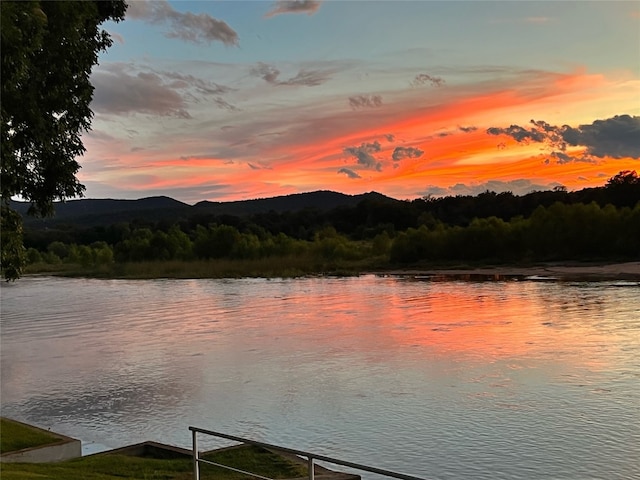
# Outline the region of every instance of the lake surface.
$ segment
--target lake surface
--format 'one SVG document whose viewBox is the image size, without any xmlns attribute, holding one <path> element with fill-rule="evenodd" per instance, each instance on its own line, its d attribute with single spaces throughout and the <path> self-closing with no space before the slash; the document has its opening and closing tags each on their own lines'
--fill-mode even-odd
<svg viewBox="0 0 640 480">
<path fill-rule="evenodd" d="M 1 414 L 80 438 L 86 452 L 151 440 L 189 447 L 191 425 L 434 479 L 640 479 L 640 284 L 631 282 L 443 281 L 370 275 L 352 278 L 127 281 L 28 277 L 1 287 Z M 221 445 L 201 438 L 202 447 Z"/>
</svg>

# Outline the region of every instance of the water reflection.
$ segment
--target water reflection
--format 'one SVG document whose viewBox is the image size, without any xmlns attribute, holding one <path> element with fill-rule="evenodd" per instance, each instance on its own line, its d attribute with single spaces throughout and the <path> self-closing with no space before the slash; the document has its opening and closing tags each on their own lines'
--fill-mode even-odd
<svg viewBox="0 0 640 480">
<path fill-rule="evenodd" d="M 467 282 L 368 277 L 353 278 L 317 278 L 290 280 L 234 280 L 118 281 L 30 278 L 2 287 L 2 413 L 109 447 L 150 439 L 188 446 L 190 424 L 433 478 L 632 478 L 640 449 L 640 367 L 636 361 L 640 345 L 640 298 L 638 285 L 618 283 L 570 283 L 515 281 Z"/>
</svg>

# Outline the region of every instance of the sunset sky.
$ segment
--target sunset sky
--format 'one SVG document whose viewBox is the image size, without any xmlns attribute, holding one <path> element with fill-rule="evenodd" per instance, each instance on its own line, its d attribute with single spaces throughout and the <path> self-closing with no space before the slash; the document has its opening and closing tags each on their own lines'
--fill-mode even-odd
<svg viewBox="0 0 640 480">
<path fill-rule="evenodd" d="M 115 42 L 93 70 L 93 130 L 83 136 L 86 150 L 79 176 L 89 198 L 139 198 L 163 194 L 193 205 L 200 200 L 229 201 L 325 190 L 354 194 L 375 191 L 403 200 L 429 195 L 477 194 L 487 189 L 521 194 L 563 185 L 572 190 L 601 185 L 621 170 L 640 170 L 640 6 L 639 2 L 455 1 L 298 1 L 131 1 L 124 22 L 104 24 Z"/>
</svg>

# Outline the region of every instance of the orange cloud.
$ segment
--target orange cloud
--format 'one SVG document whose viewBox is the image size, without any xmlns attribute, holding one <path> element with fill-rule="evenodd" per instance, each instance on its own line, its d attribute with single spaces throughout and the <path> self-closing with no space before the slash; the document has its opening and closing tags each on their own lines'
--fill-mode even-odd
<svg viewBox="0 0 640 480">
<path fill-rule="evenodd" d="M 637 169 L 637 160 L 603 158 L 593 163 L 566 163 L 546 162 L 550 152 L 541 144 L 525 145 L 507 137 L 486 135 L 487 128 L 526 124 L 532 119 L 547 121 L 552 124 L 577 126 L 623 113 L 640 114 L 629 107 L 631 95 L 640 87 L 640 82 L 627 74 L 611 79 L 579 69 L 567 74 L 543 72 L 517 72 L 507 80 L 469 84 L 448 83 L 441 88 L 429 90 L 410 88 L 396 92 L 381 92 L 384 102 L 374 109 L 351 109 L 347 102 L 317 101 L 297 110 L 266 110 L 258 115 L 233 114 L 235 121 L 221 127 L 191 128 L 174 137 L 163 131 L 142 141 L 135 135 L 136 145 L 153 145 L 153 149 L 132 148 L 132 141 L 100 136 L 97 132 L 87 137 L 88 158 L 80 178 L 125 185 L 138 191 L 148 188 L 193 188 L 192 202 L 202 200 L 203 186 L 216 183 L 215 200 L 236 200 L 323 189 L 354 193 L 373 190 L 398 198 L 415 198 L 429 185 L 446 189 L 457 184 L 478 185 L 492 181 L 510 182 L 525 179 L 542 188 L 562 184 L 571 189 L 604 184 L 605 179 L 624 169 Z M 378 141 L 380 148 L 370 153 L 376 162 L 360 163 L 347 149 Z M 397 147 L 417 153 L 394 161 L 393 154 Z M 339 171 L 355 173 L 351 177 Z"/>
</svg>

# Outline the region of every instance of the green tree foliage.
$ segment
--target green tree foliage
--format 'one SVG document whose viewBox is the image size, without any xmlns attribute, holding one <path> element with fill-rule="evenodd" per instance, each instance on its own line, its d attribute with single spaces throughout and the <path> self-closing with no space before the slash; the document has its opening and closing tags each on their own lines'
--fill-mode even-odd
<svg viewBox="0 0 640 480">
<path fill-rule="evenodd" d="M 115 252 L 116 260 L 121 262 L 130 261 L 139 261 L 152 260 L 154 252 L 151 246 L 151 241 L 155 234 L 148 228 L 139 228 L 132 231 L 130 235 L 125 239 L 117 244 L 115 248 Z M 157 240 L 155 246 L 157 252 L 162 250 L 158 248 L 159 243 Z"/>
<path fill-rule="evenodd" d="M 43 260 L 42 256 L 40 252 L 34 248 L 29 248 L 26 252 L 26 263 L 27 265 L 39 263 L 43 261 Z"/>
<path fill-rule="evenodd" d="M 29 261 L 34 263 L 40 257 L 43 261 L 101 266 L 116 262 L 162 261 L 199 259 L 215 262 L 219 259 L 249 260 L 296 256 L 319 268 L 328 269 L 369 260 L 378 268 L 388 259 L 395 263 L 440 262 L 506 262 L 564 260 L 609 260 L 638 259 L 640 254 L 640 202 L 629 208 L 602 202 L 601 194 L 618 185 L 630 186 L 633 194 L 640 186 L 633 172 L 622 172 L 605 186 L 590 191 L 598 201 L 574 202 L 564 188 L 540 193 L 541 204 L 528 215 L 518 215 L 505 219 L 501 215 L 476 216 L 461 224 L 446 224 L 431 210 L 425 210 L 401 201 L 400 206 L 410 205 L 414 216 L 414 226 L 399 231 L 387 215 L 378 216 L 368 210 L 376 204 L 368 202 L 352 210 L 342 207 L 336 212 L 324 214 L 317 211 L 310 217 L 272 212 L 249 217 L 209 216 L 202 219 L 207 224 L 200 224 L 191 219 L 172 225 L 165 221 L 157 223 L 142 221 L 78 229 L 62 224 L 55 229 L 27 231 L 25 237 Z M 520 211 L 503 205 L 522 197 L 485 192 L 479 196 L 481 205 L 488 212 Z M 475 209 L 463 209 L 458 212 L 465 217 Z M 464 197 L 459 205 L 467 206 L 472 199 Z M 293 233 L 272 232 L 277 227 Z M 341 228 L 350 220 L 357 223 Z M 550 198 L 561 199 L 548 204 Z M 332 224 L 331 217 L 340 220 Z M 436 201 L 424 199 L 429 204 Z"/>
<path fill-rule="evenodd" d="M 9 202 L 12 197 L 18 196 L 31 203 L 30 213 L 36 215 L 49 215 L 53 213 L 53 201 L 82 195 L 84 188 L 75 177 L 80 167 L 76 159 L 85 152 L 80 134 L 90 128 L 92 113 L 90 107 L 93 91 L 89 78 L 92 68 L 98 61 L 98 54 L 111 46 L 112 40 L 106 31 L 99 28 L 106 20 L 121 21 L 128 5 L 122 0 L 106 1 L 1 1 L 2 84 L 1 97 L 1 161 L 2 229 L 11 229 L 8 234 L 13 241 L 8 246 L 21 241 L 20 230 L 13 220 L 4 217 L 11 217 Z M 16 279 L 20 274 L 25 259 L 16 249 L 6 250 L 4 241 L 2 247 L 2 268 L 7 279 Z"/>
<path fill-rule="evenodd" d="M 612 198 L 616 205 L 632 207 L 636 205 L 640 200 L 640 178 L 635 171 L 622 171 L 608 180 L 605 187 L 609 194 Z"/>
<path fill-rule="evenodd" d="M 194 244 L 194 252 L 198 258 L 208 259 L 211 258 L 221 258 L 230 256 L 236 243 L 240 238 L 240 234 L 235 227 L 227 225 L 212 225 L 207 228 L 200 225 L 196 228 Z"/>
<path fill-rule="evenodd" d="M 390 252 L 390 261 L 401 263 L 438 260 L 505 261 L 530 260 L 551 260 L 623 258 L 637 258 L 640 253 L 640 202 L 632 209 L 627 207 L 617 208 L 610 204 L 603 207 L 594 202 L 587 204 L 565 204 L 558 202 L 549 207 L 539 206 L 529 218 L 515 217 L 508 222 L 495 217 L 473 220 L 467 227 L 451 226 L 429 229 L 424 225 L 417 229 L 411 228 L 399 234 L 393 241 Z"/>
<path fill-rule="evenodd" d="M 26 251 L 23 242 L 23 230 L 22 219 L 18 213 L 4 205 L 1 205 L 0 239 L 1 245 L 1 256 L 0 260 L 2 269 L 6 279 L 9 280 L 18 278 L 21 274 L 26 258 Z"/>
</svg>

